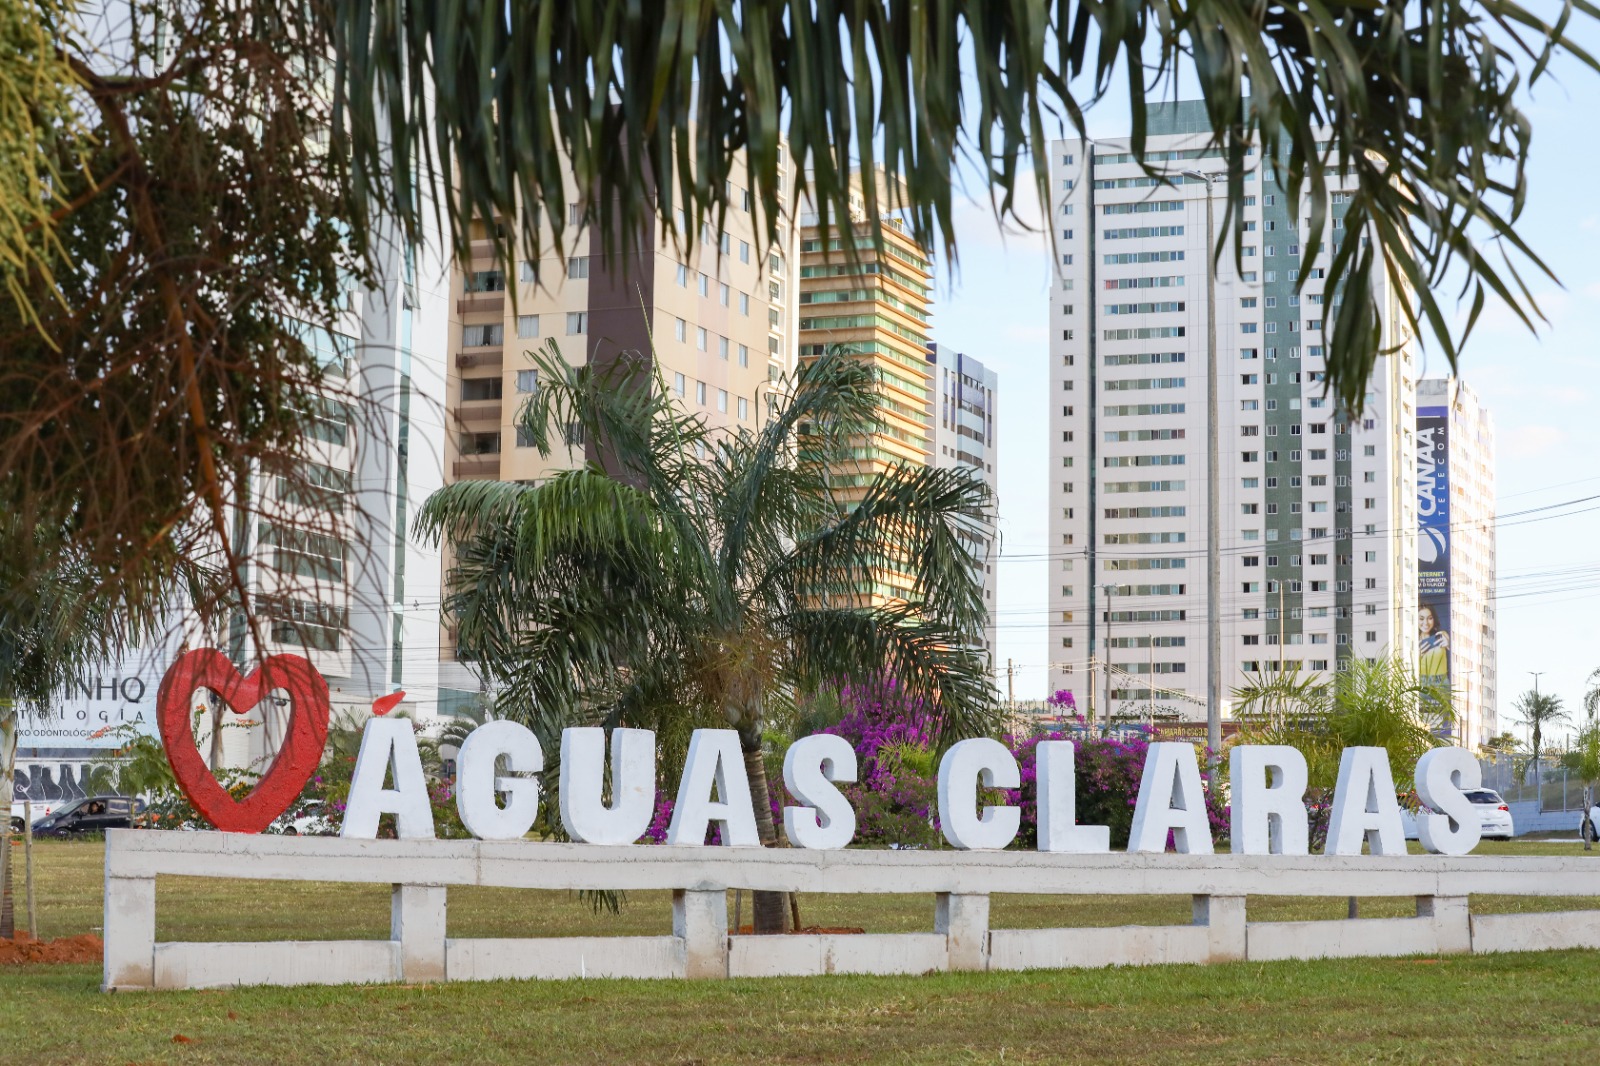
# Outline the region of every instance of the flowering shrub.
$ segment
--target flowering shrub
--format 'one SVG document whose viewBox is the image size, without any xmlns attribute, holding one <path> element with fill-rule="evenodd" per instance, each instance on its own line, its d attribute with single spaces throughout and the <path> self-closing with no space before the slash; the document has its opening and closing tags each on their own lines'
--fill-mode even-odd
<svg viewBox="0 0 1600 1066">
<path fill-rule="evenodd" d="M 1152 736 L 1148 729 L 1140 725 L 1124 735 L 1096 736 L 1083 731 L 1061 731 L 1038 734 L 1020 739 L 1009 736 L 1002 738 L 1021 766 L 1021 789 L 1007 791 L 1007 802 L 1022 807 L 1021 827 L 1014 847 L 1036 848 L 1038 831 L 1037 790 L 1037 745 L 1045 740 L 1071 740 L 1076 743 L 1075 764 L 1076 821 L 1080 824 L 1109 826 L 1112 848 L 1126 848 L 1145 762 Z M 1219 846 L 1227 841 L 1229 832 L 1229 811 L 1218 788 L 1206 790 L 1207 813 L 1213 839 Z"/>
<path fill-rule="evenodd" d="M 850 740 L 858 759 L 858 781 L 841 787 L 857 814 L 856 843 L 878 846 L 928 848 L 942 845 L 937 823 L 936 747 L 939 729 L 938 717 L 919 699 L 911 698 L 892 680 L 868 689 L 845 688 L 840 701 L 851 710 L 835 725 L 823 731 Z"/>
</svg>

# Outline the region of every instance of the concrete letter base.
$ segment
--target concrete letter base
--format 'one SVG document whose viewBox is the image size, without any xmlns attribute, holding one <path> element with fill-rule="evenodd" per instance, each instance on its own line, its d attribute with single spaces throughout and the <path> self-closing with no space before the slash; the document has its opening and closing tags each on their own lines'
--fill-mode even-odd
<svg viewBox="0 0 1600 1066">
<path fill-rule="evenodd" d="M 700 890 L 676 890 L 673 895 L 673 935 L 684 942 L 685 959 L 683 976 L 690 978 L 725 978 L 728 974 L 728 923 L 726 891 L 720 888 L 714 891 Z"/>
<path fill-rule="evenodd" d="M 392 886 L 391 909 L 391 941 L 399 944 L 401 967 L 401 979 L 408 983 L 420 983 L 445 980 L 446 976 L 446 891 L 445 887 L 397 884 Z"/>
<path fill-rule="evenodd" d="M 716 979 L 737 976 L 1004 970 L 1166 963 L 1535 950 L 1600 946 L 1600 911 L 1472 916 L 1467 902 L 1474 894 L 1593 897 L 1600 882 L 1593 862 L 1574 857 L 1080 854 L 1003 851 L 941 852 L 620 846 L 512 841 L 381 840 L 113 830 L 107 834 L 103 986 L 106 990 L 449 980 L 611 977 Z M 155 943 L 156 880 L 163 875 L 392 885 L 390 939 L 369 941 L 284 941 L 260 943 Z M 673 894 L 673 936 L 447 940 L 448 885 L 555 891 L 592 888 Z M 728 937 L 728 890 L 732 889 L 810 893 L 921 893 L 935 897 L 934 931 L 898 934 Z M 1180 926 L 989 930 L 990 891 L 1067 895 L 1191 895 L 1194 922 Z M 1340 898 L 1351 894 L 1416 897 L 1416 918 L 1247 923 L 1246 900 L 1250 895 Z M 312 912 L 302 935 L 317 935 L 319 915 Z"/>
<path fill-rule="evenodd" d="M 917 934 L 886 934 L 751 936 L 731 936 L 728 969 L 729 977 L 806 976 L 829 974 L 920 974 L 947 970 L 947 936 L 936 933 Z"/>
<path fill-rule="evenodd" d="M 674 936 L 653 937 L 588 937 L 509 939 L 450 939 L 446 944 L 447 975 L 450 980 L 612 978 L 682 978 L 686 976 L 685 940 Z"/>
<path fill-rule="evenodd" d="M 1578 947 L 1585 948 L 1600 948 L 1600 912 L 1580 911 L 1471 916 L 1471 946 L 1475 953 L 1552 950 Z"/>
<path fill-rule="evenodd" d="M 936 897 L 935 916 L 935 932 L 947 936 L 948 969 L 952 971 L 980 971 L 988 968 L 989 912 L 990 899 L 987 894 L 938 893 Z"/>
</svg>

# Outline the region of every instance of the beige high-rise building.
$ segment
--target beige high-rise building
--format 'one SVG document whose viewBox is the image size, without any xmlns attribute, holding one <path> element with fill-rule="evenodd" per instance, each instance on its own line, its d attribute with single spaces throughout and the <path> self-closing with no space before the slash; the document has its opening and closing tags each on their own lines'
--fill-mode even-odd
<svg viewBox="0 0 1600 1066">
<path fill-rule="evenodd" d="M 816 215 L 809 213 L 801 218 L 799 352 L 801 360 L 815 359 L 837 346 L 872 365 L 878 380 L 879 426 L 856 444 L 852 467 L 830 475 L 839 498 L 850 507 L 860 500 L 875 477 L 900 461 L 927 466 L 932 458 L 934 379 L 930 362 L 931 257 L 894 218 L 885 218 L 877 236 L 869 229 L 859 197 L 847 227 L 855 243 L 856 258 L 852 261 L 844 247 L 846 224 L 838 219 L 825 245 Z M 886 568 L 873 581 L 865 602 L 878 603 L 904 598 L 912 583 L 909 566 Z"/>
<path fill-rule="evenodd" d="M 755 430 L 765 423 L 772 384 L 795 369 L 797 229 L 786 224 L 776 245 L 768 250 L 757 228 L 750 191 L 734 184 L 724 231 L 703 230 L 695 252 L 686 255 L 654 220 L 629 254 L 607 257 L 598 230 L 569 231 L 566 257 L 552 250 L 537 264 L 519 260 L 510 278 L 498 265 L 487 224 L 479 223 L 470 266 L 456 271 L 454 312 L 449 331 L 447 481 L 471 479 L 532 482 L 595 457 L 588 443 L 579 441 L 545 460 L 518 426 L 520 410 L 538 384 L 532 353 L 553 339 L 564 358 L 575 366 L 637 357 L 651 366 L 683 407 L 703 414 L 712 426 Z M 446 671 L 453 686 L 440 699 L 468 700 L 479 685 L 464 669 Z M 446 634 L 444 656 L 453 659 L 453 644 Z M 784 185 L 793 180 L 786 162 Z"/>
</svg>

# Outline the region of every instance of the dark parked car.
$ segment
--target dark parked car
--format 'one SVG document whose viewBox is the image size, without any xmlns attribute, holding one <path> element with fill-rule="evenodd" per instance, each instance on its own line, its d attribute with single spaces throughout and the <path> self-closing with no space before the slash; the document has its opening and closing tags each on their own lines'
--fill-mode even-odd
<svg viewBox="0 0 1600 1066">
<path fill-rule="evenodd" d="M 33 832 L 36 836 L 65 835 L 106 831 L 115 828 L 131 828 L 135 816 L 143 810 L 145 803 L 135 798 L 111 795 L 88 797 L 63 807 L 34 823 Z"/>
</svg>

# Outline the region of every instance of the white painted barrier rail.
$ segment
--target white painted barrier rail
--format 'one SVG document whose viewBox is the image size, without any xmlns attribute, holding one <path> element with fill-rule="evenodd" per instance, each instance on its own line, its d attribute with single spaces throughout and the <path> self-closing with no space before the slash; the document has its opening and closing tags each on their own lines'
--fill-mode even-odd
<svg viewBox="0 0 1600 1066">
<path fill-rule="evenodd" d="M 425 840 L 406 841 L 115 830 L 107 834 L 103 986 L 106 990 L 592 976 L 711 978 L 839 973 L 914 973 L 1237 960 L 1478 952 L 1600 946 L 1600 911 L 1470 916 L 1469 896 L 1484 893 L 1532 896 L 1600 896 L 1600 861 L 1575 857 L 1279 856 L 1140 854 L 1050 854 L 1028 851 L 812 850 Z M 273 880 L 381 883 L 393 886 L 389 940 L 240 943 L 169 943 L 155 941 L 155 878 L 164 875 Z M 654 937 L 452 938 L 446 934 L 447 888 L 469 885 L 535 889 L 671 890 L 674 934 Z M 755 937 L 728 935 L 726 891 L 733 888 L 821 893 L 932 893 L 935 919 L 927 933 Z M 1193 899 L 1193 925 L 990 930 L 989 899 L 993 892 L 1077 895 L 1190 895 Z M 1415 896 L 1415 918 L 1260 923 L 1247 921 L 1248 896 Z"/>
</svg>

